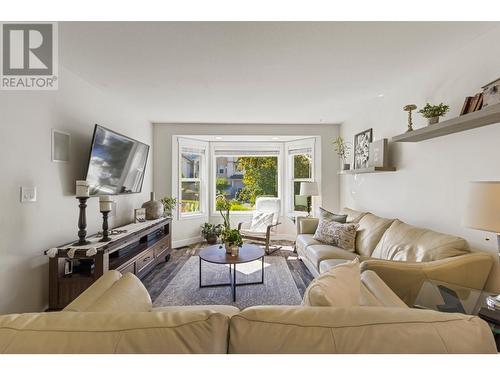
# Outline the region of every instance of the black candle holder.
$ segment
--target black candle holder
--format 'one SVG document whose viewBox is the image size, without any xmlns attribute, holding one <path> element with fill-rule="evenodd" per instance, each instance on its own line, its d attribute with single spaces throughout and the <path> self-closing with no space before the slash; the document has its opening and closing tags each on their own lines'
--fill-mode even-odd
<svg viewBox="0 0 500 375">
<path fill-rule="evenodd" d="M 103 221 L 102 228 L 103 230 L 102 235 L 102 239 L 99 241 L 102 242 L 107 242 L 111 241 L 111 238 L 109 236 L 108 215 L 110 211 L 101 211 L 101 212 L 103 216 Z"/>
<path fill-rule="evenodd" d="M 79 210 L 79 215 L 78 226 L 79 230 L 78 233 L 79 241 L 78 241 L 72 244 L 76 246 L 87 245 L 91 243 L 90 241 L 86 240 L 87 231 L 86 230 L 87 225 L 86 220 L 86 209 L 87 205 L 86 203 L 89 197 L 77 197 L 80 203 L 79 204 L 80 212 Z"/>
</svg>

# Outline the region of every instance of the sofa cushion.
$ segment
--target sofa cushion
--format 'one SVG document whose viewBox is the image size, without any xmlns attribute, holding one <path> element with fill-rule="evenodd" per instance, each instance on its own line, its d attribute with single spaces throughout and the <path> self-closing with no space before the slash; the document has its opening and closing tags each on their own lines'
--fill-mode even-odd
<svg viewBox="0 0 500 375">
<path fill-rule="evenodd" d="M 321 242 L 318 241 L 313 238 L 313 234 L 301 234 L 296 237 L 296 246 L 299 253 L 301 252 L 305 252 L 306 248 L 311 245 L 321 245 Z"/>
<path fill-rule="evenodd" d="M 319 272 L 322 273 L 329 271 L 332 268 L 340 264 L 342 264 L 348 262 L 349 262 L 349 260 L 343 259 L 327 259 L 322 261 L 321 260 L 319 267 Z"/>
<path fill-rule="evenodd" d="M 341 214 L 346 215 L 347 215 L 347 222 L 354 223 L 358 223 L 362 217 L 367 213 L 365 212 L 364 212 L 353 210 L 349 208 L 346 207 L 341 210 Z"/>
<path fill-rule="evenodd" d="M 399 220 L 395 220 L 383 235 L 372 254 L 372 257 L 380 259 L 413 262 L 421 262 L 432 261 L 465 254 L 469 252 L 469 248 L 467 242 L 462 238 L 437 232 L 427 229 L 414 227 Z"/>
<path fill-rule="evenodd" d="M 354 252 L 355 248 L 356 231 L 359 225 L 354 223 L 342 224 L 332 220 L 320 219 L 320 221 L 313 238 L 319 241 L 330 245 L 337 246 L 343 249 Z"/>
<path fill-rule="evenodd" d="M 356 258 L 356 254 L 334 246 L 328 245 L 310 245 L 305 249 L 305 254 L 308 260 L 313 264 L 315 268 L 319 270 L 320 262 L 327 259 L 341 259 L 352 260 Z"/>
<path fill-rule="evenodd" d="M 323 219 L 334 221 L 341 223 L 346 223 L 347 219 L 347 215 L 344 215 L 336 214 L 325 209 L 321 207 L 319 208 L 320 214 L 319 216 L 320 220 Z"/>
<path fill-rule="evenodd" d="M 373 306 L 381 305 L 379 306 L 391 307 L 406 308 L 408 307 L 385 283 L 375 272 L 368 270 L 361 273 L 362 295 L 366 300 L 360 302 L 360 305 L 370 305 L 369 303 L 374 300 L 370 297 L 373 297 L 377 301 Z"/>
<path fill-rule="evenodd" d="M 222 354 L 227 352 L 229 316 L 200 308 L 195 310 L 168 311 L 131 313 L 92 313 L 58 312 L 0 316 L 0 353 L 65 354 L 83 354 L 146 353 L 151 354 L 160 353 L 183 354 L 181 353 Z"/>
<path fill-rule="evenodd" d="M 361 255 L 369 257 L 373 252 L 385 232 L 390 226 L 395 219 L 388 219 L 377 216 L 367 212 L 359 221 L 359 226 L 356 235 L 356 252 Z"/>
<path fill-rule="evenodd" d="M 230 319 L 229 353 L 241 354 L 260 353 L 276 354 L 309 353 L 345 353 L 474 353 L 497 353 L 493 336 L 487 323 L 478 317 L 452 313 L 442 313 L 433 311 L 404 308 L 367 307 L 333 308 L 325 307 L 258 306 L 245 309 Z"/>
<path fill-rule="evenodd" d="M 360 294 L 360 275 L 359 260 L 356 259 L 350 262 L 344 262 L 333 267 L 313 280 L 305 291 L 302 305 L 307 306 L 319 306 L 342 307 L 359 306 Z"/>
</svg>

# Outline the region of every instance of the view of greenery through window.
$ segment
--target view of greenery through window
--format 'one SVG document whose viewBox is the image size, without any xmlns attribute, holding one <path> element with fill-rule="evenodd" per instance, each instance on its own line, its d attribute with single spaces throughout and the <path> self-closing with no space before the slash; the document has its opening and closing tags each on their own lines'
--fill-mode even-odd
<svg viewBox="0 0 500 375">
<path fill-rule="evenodd" d="M 222 194 L 232 201 L 231 208 L 232 211 L 249 211 L 254 209 L 256 198 L 260 196 L 278 196 L 278 158 L 275 156 L 248 156 L 232 157 L 216 157 L 216 194 Z"/>
<path fill-rule="evenodd" d="M 201 154 L 186 153 L 182 152 L 181 155 L 181 190 L 180 209 L 182 213 L 195 213 L 200 211 L 200 168 Z"/>
</svg>

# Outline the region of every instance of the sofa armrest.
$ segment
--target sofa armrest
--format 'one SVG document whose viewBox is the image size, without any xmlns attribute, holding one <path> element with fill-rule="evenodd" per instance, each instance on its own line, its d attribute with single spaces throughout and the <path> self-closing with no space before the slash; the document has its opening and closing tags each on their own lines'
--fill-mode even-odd
<svg viewBox="0 0 500 375">
<path fill-rule="evenodd" d="M 104 273 L 100 278 L 98 278 L 95 282 L 68 305 L 62 311 L 85 312 L 93 304 L 108 290 L 122 277 L 121 273 L 115 270 Z"/>
<path fill-rule="evenodd" d="M 422 285 L 425 280 L 434 280 L 462 286 L 468 288 L 481 290 L 483 289 L 493 263 L 492 257 L 486 253 L 478 252 L 429 262 L 406 262 L 377 259 L 372 259 L 366 260 L 361 263 L 361 271 L 372 270 L 409 306 L 412 306 L 419 292 Z"/>
<path fill-rule="evenodd" d="M 151 299 L 147 290 L 139 279 L 131 273 L 126 273 L 123 275 L 116 271 L 108 271 L 97 281 L 69 305 L 65 309 L 65 311 L 84 312 L 149 312 L 152 308 L 152 304 Z M 120 278 L 115 281 L 112 285 L 101 293 L 102 289 L 95 287 L 99 280 L 106 277 L 110 272 L 119 274 Z"/>
<path fill-rule="evenodd" d="M 319 218 L 303 217 L 297 217 L 297 234 L 314 234 L 317 228 L 319 222 Z"/>
</svg>

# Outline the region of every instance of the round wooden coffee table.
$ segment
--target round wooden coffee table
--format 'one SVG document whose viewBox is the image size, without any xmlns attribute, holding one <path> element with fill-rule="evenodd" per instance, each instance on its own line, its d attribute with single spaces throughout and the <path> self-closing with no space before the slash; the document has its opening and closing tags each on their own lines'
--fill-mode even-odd
<svg viewBox="0 0 500 375">
<path fill-rule="evenodd" d="M 199 254 L 199 288 L 216 287 L 221 287 L 230 286 L 234 303 L 236 300 L 236 287 L 238 286 L 262 284 L 264 283 L 264 259 L 265 251 L 256 245 L 244 244 L 239 250 L 239 256 L 233 256 L 226 253 L 224 245 L 218 244 L 202 249 Z M 206 262 L 217 264 L 229 265 L 229 283 L 207 284 L 202 284 L 202 260 Z M 236 265 L 239 264 L 251 262 L 260 259 L 262 260 L 261 277 L 261 281 L 242 283 L 236 283 Z"/>
</svg>

